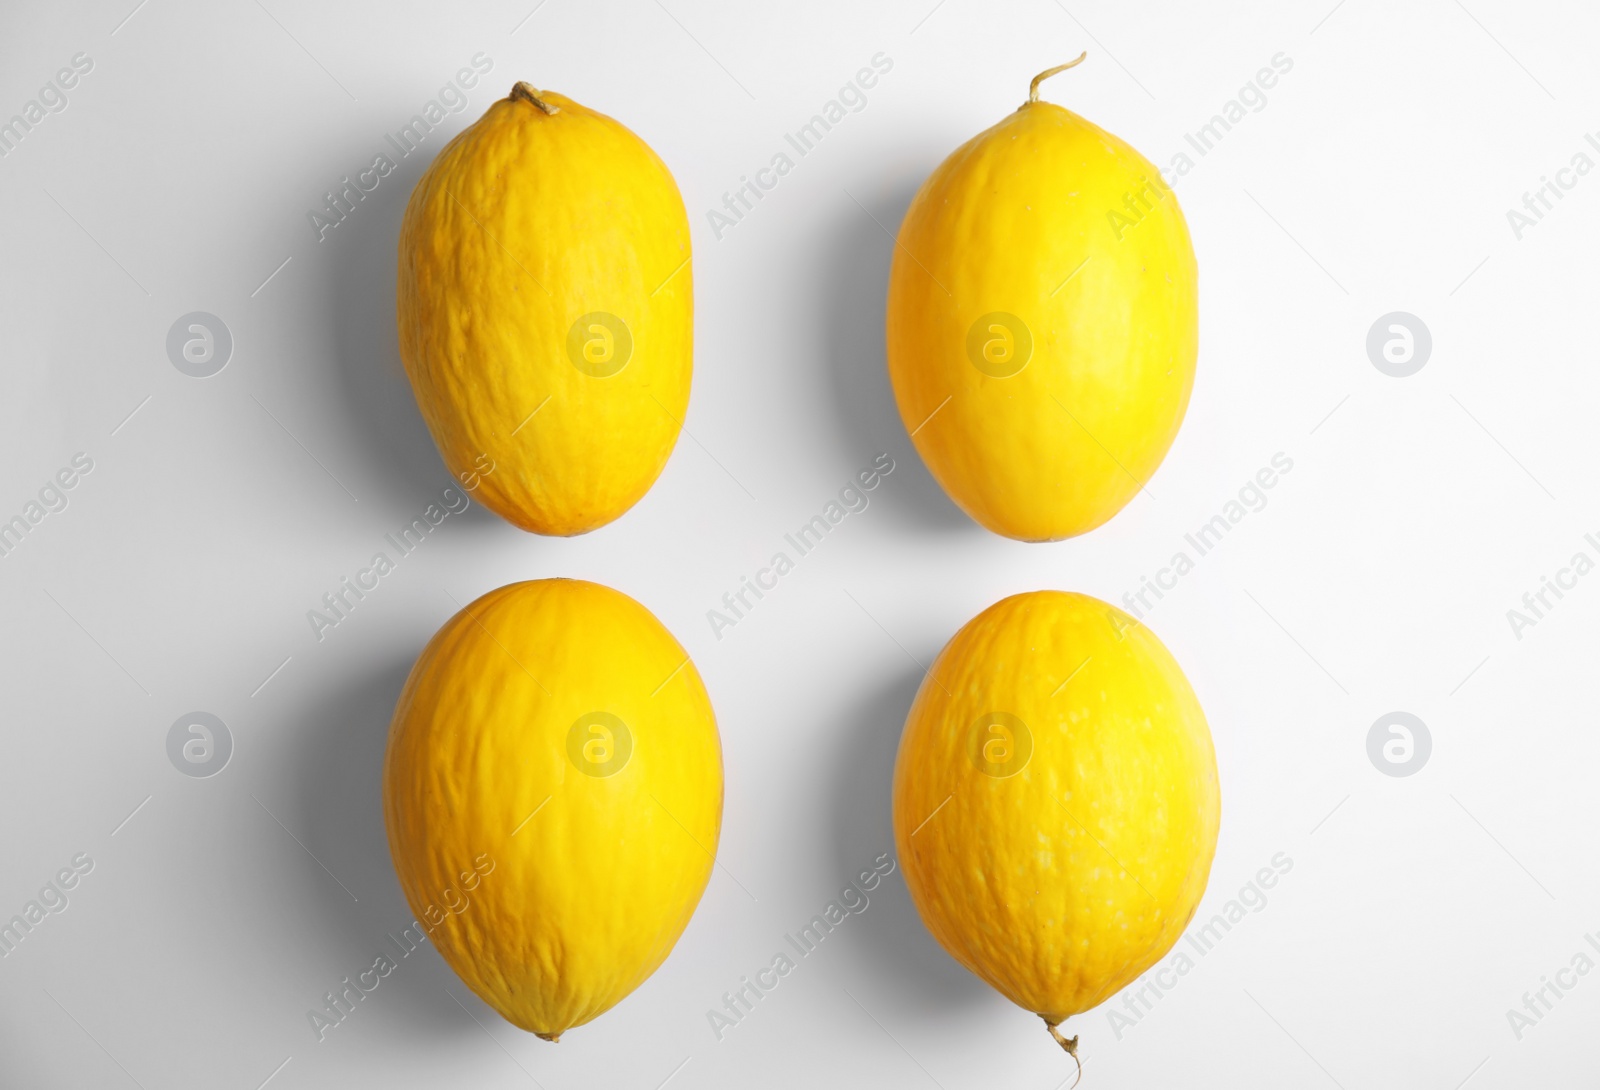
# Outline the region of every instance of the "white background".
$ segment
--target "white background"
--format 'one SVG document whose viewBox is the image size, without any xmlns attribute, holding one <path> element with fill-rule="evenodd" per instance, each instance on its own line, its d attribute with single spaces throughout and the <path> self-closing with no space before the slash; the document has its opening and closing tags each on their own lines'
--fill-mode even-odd
<svg viewBox="0 0 1600 1090">
<path fill-rule="evenodd" d="M 1072 1068 L 1038 1023 L 951 962 L 919 925 L 899 874 L 719 1042 L 705 1015 L 891 843 L 888 788 L 893 751 L 923 665 L 966 619 L 1005 594 L 1052 586 L 1121 601 L 1280 451 L 1295 468 L 1147 617 L 1196 686 L 1216 737 L 1225 813 L 1204 919 L 1281 851 L 1294 866 L 1270 896 L 1120 1039 L 1102 1010 L 1077 1018 L 1089 1086 L 1568 1087 L 1593 1074 L 1600 973 L 1585 978 L 1518 1041 L 1506 1015 L 1600 930 L 1593 663 L 1600 576 L 1589 576 L 1518 640 L 1505 614 L 1600 530 L 1594 463 L 1597 172 L 1518 241 L 1505 215 L 1600 129 L 1592 10 L 1573 2 L 985 3 L 639 3 L 351 4 L 10 4 L 0 22 L 0 120 L 19 110 L 77 52 L 95 61 L 68 100 L 0 161 L 0 516 L 16 515 L 77 451 L 95 467 L 0 565 L 5 759 L 0 764 L 0 920 L 12 916 L 78 852 L 95 860 L 69 901 L 0 962 L 0 1083 L 22 1087 L 633 1086 L 1059 1087 Z M 634 996 L 554 1048 L 510 1027 L 462 987 L 431 948 L 410 957 L 320 1043 L 305 1014 L 409 921 L 382 833 L 378 776 L 389 715 L 410 662 L 456 605 L 512 580 L 559 575 L 604 581 L 643 601 L 693 654 L 719 712 L 728 775 L 721 864 L 676 952 Z M 947 153 L 1021 103 L 1030 76 L 1085 49 L 1090 60 L 1046 91 L 1164 164 L 1278 52 L 1294 69 L 1177 185 L 1201 264 L 1203 349 L 1188 419 L 1150 489 L 1103 529 L 1066 543 L 1023 546 L 981 531 L 945 500 L 910 448 L 884 377 L 882 318 L 893 231 L 917 185 Z M 397 221 L 426 159 L 520 78 L 567 94 L 632 126 L 674 170 L 694 224 L 698 357 L 687 430 L 657 487 L 620 521 L 574 541 L 530 537 L 477 507 L 447 523 L 320 643 L 305 613 L 449 486 L 397 362 L 392 300 Z M 738 626 L 715 639 L 705 614 L 882 450 L 897 463 L 886 483 Z M 479 51 L 494 63 L 468 103 L 320 243 L 306 216 Z M 894 68 L 745 220 L 716 240 L 705 215 L 880 51 Z M 237 749 L 216 777 L 180 776 L 164 749 L 173 720 L 198 709 L 223 718 Z M 217 314 L 236 340 L 222 373 L 194 380 L 167 360 L 167 329 L 187 311 Z M 1366 357 L 1368 327 L 1396 309 L 1427 322 L 1434 353 L 1415 377 L 1387 378 Z M 1386 776 L 1367 758 L 1368 727 L 1396 709 L 1425 720 L 1434 753 L 1415 776 Z"/>
</svg>

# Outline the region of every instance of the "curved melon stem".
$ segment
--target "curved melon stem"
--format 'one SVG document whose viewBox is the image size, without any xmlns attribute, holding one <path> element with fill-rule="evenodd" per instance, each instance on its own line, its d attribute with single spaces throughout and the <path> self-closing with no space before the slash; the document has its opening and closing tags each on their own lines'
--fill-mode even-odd
<svg viewBox="0 0 1600 1090">
<path fill-rule="evenodd" d="M 536 1033 L 535 1036 L 553 1044 L 558 1043 L 562 1033 L 558 1032 L 553 1034 Z"/>
<path fill-rule="evenodd" d="M 1074 1080 L 1073 1087 L 1081 1080 L 1082 1070 L 1081 1061 L 1077 1053 L 1078 1039 L 1076 1035 L 1070 1038 L 1064 1036 L 1058 1031 L 1059 1022 L 1053 1022 L 1045 1017 L 1045 1024 L 1051 1035 L 1061 1048 L 1073 1058 L 1077 1069 L 1077 1076 Z"/>
<path fill-rule="evenodd" d="M 1078 58 L 1040 73 L 1034 77 L 1030 84 L 1028 102 L 1033 103 L 1039 102 L 1039 85 L 1044 80 L 1076 66 L 1084 61 L 1087 56 L 1087 51 L 1083 51 Z"/>
</svg>

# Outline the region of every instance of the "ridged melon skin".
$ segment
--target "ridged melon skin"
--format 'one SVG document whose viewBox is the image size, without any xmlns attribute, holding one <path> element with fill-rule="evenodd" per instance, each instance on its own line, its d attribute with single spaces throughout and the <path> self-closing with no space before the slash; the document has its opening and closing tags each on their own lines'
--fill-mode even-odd
<svg viewBox="0 0 1600 1090">
<path fill-rule="evenodd" d="M 1198 275 L 1191 239 L 1177 199 L 1154 166 L 1126 143 L 1059 105 L 1032 101 L 951 154 L 920 188 L 903 219 L 892 261 L 887 308 L 888 369 L 902 421 L 929 469 L 955 503 L 980 524 L 999 534 L 1025 541 L 1057 540 L 1084 533 L 1108 521 L 1149 481 L 1176 437 L 1190 399 L 1198 350 Z"/>
<path fill-rule="evenodd" d="M 642 983 L 664 960 L 685 928 L 709 880 L 720 833 L 723 789 L 720 742 L 711 704 L 694 665 L 679 643 L 643 606 L 618 591 L 585 581 L 552 579 L 513 584 L 484 595 L 450 619 L 423 650 L 405 685 L 392 722 L 383 773 L 385 818 L 394 866 L 406 898 L 444 959 L 471 989 L 512 1024 L 552 1039 L 608 1010 Z"/>
<path fill-rule="evenodd" d="M 913 901 L 930 932 L 952 956 L 1015 1003 L 1055 1024 L 1100 1004 L 1156 963 L 1181 936 L 1205 889 L 1219 828 L 1220 800 L 1212 738 L 1197 698 L 1177 663 L 1150 630 L 1108 604 L 1080 594 L 1040 590 L 1003 599 L 966 624 L 940 652 L 916 696 L 902 735 L 894 773 L 893 818 L 897 850 Z"/>
<path fill-rule="evenodd" d="M 576 535 L 607 524 L 632 507 L 659 477 L 676 442 L 687 409 L 692 373 L 693 299 L 688 216 L 671 173 L 651 148 L 625 127 L 558 94 L 541 93 L 552 114 L 519 95 L 499 101 L 443 149 L 416 185 L 403 217 L 399 245 L 397 308 L 400 354 L 424 419 L 448 468 L 489 508 L 522 529 L 549 535 Z"/>
</svg>

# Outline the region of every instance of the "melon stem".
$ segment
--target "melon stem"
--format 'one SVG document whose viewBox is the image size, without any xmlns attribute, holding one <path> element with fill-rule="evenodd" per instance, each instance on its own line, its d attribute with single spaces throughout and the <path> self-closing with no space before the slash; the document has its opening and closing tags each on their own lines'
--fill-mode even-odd
<svg viewBox="0 0 1600 1090">
<path fill-rule="evenodd" d="M 1081 1079 L 1082 1071 L 1081 1061 L 1077 1052 L 1079 1038 L 1075 1035 L 1069 1039 L 1059 1032 L 1058 1027 L 1060 1023 L 1044 1018 L 1046 1026 L 1051 1035 L 1061 1048 L 1073 1058 L 1077 1069 L 1077 1076 L 1072 1084 L 1074 1088 Z"/>
<path fill-rule="evenodd" d="M 559 112 L 559 107 L 542 99 L 536 88 L 524 81 L 517 81 L 508 97 L 512 100 L 518 100 L 530 102 L 548 115 L 553 115 Z"/>
<path fill-rule="evenodd" d="M 1039 87 L 1042 81 L 1053 76 L 1076 66 L 1084 61 L 1088 55 L 1085 50 L 1078 58 L 1040 73 L 1033 78 L 1030 84 L 1028 101 L 1036 104 L 1039 100 Z"/>
</svg>

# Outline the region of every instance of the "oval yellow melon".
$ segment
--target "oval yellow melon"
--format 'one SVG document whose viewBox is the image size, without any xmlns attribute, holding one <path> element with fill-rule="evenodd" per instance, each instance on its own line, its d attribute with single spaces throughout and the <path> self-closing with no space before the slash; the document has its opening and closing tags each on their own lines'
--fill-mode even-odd
<svg viewBox="0 0 1600 1090">
<path fill-rule="evenodd" d="M 522 529 L 556 536 L 582 533 L 612 521 L 643 497 L 667 463 L 687 408 L 692 368 L 692 299 L 689 223 L 676 183 L 659 157 L 627 127 L 558 95 L 520 84 L 447 145 L 420 179 L 405 212 L 400 236 L 397 302 L 400 352 L 423 417 L 447 466 L 486 506 Z"/>
<path fill-rule="evenodd" d="M 424 649 L 405 685 L 392 722 L 383 774 L 385 819 L 396 872 L 409 904 L 448 964 L 472 990 L 510 1022 L 549 1040 L 600 1015 L 630 993 L 660 965 L 683 932 L 708 882 L 720 833 L 723 787 L 720 743 L 711 705 L 694 664 L 671 634 L 641 605 L 618 591 L 584 581 L 553 579 L 509 584 L 478 599 L 447 622 Z"/>
<path fill-rule="evenodd" d="M 1028 103 L 951 154 L 920 188 L 906 213 L 892 261 L 887 308 L 888 369 L 902 420 L 930 471 L 957 504 L 985 528 L 1029 542 L 1060 539 L 1089 531 L 1114 516 L 1152 476 L 1177 434 L 1190 397 L 1198 349 L 1197 269 L 1187 228 L 1176 198 L 1155 167 L 1123 141 L 1058 105 L 1037 101 L 1037 78 Z"/>
<path fill-rule="evenodd" d="M 953 957 L 1018 1005 L 1041 1016 L 1064 1047 L 1075 1054 L 1075 1044 L 1058 1033 L 1057 1024 L 1100 1003 L 1137 978 L 1167 952 L 1188 924 L 1205 889 L 1219 826 L 1219 795 L 1212 741 L 1200 705 L 1177 663 L 1152 633 L 1120 610 L 1089 596 L 1041 590 L 1003 599 L 966 624 L 942 650 L 919 689 L 905 726 L 894 771 L 893 816 L 896 847 L 913 901 L 930 932 Z"/>
</svg>

